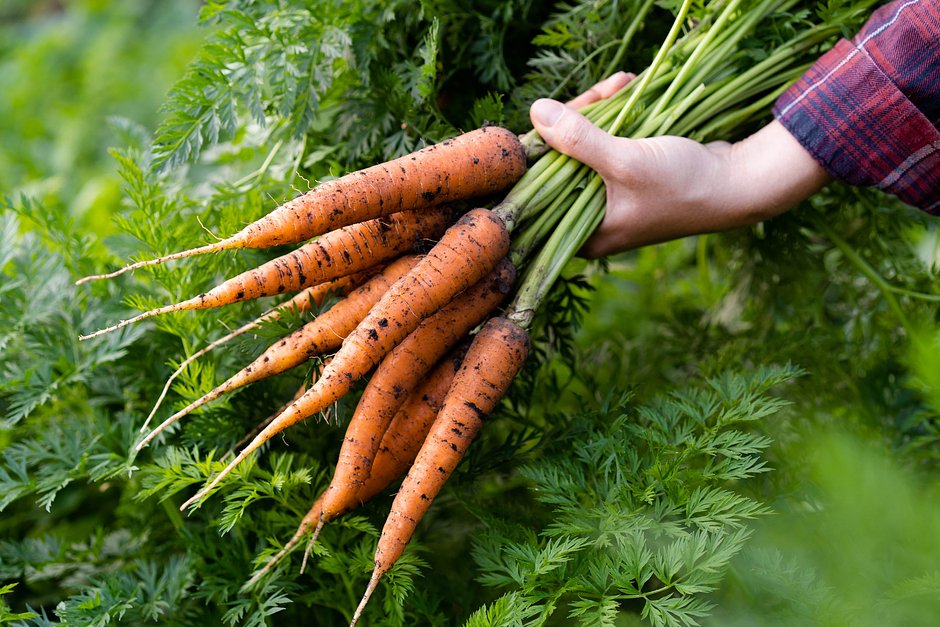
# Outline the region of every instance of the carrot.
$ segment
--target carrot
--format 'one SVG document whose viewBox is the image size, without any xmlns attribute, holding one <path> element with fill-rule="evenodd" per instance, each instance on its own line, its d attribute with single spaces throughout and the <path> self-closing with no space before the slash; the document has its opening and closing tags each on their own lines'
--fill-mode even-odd
<svg viewBox="0 0 940 627">
<path fill-rule="evenodd" d="M 419 259 L 414 256 L 407 256 L 397 260 L 322 314 L 293 333 L 272 345 L 247 366 L 203 396 L 168 418 L 151 432 L 135 448 L 139 451 L 167 427 L 192 411 L 227 393 L 263 379 L 283 372 L 303 363 L 313 357 L 336 349 L 392 284 L 412 268 Z"/>
<path fill-rule="evenodd" d="M 188 365 L 217 347 L 268 322 L 276 320 L 286 311 L 307 312 L 314 306 L 320 307 L 330 294 L 346 294 L 361 283 L 370 273 L 364 272 L 355 275 L 344 277 L 322 284 L 306 288 L 291 298 L 264 313 L 263 315 L 214 341 L 188 357 L 180 363 L 176 370 L 169 376 L 157 400 L 146 419 L 140 430 L 145 431 L 165 398 L 173 382 L 185 369 Z"/>
<path fill-rule="evenodd" d="M 304 572 L 310 550 L 324 524 L 374 498 L 405 473 L 412 463 L 435 419 L 466 351 L 465 347 L 455 351 L 439 363 L 427 378 L 412 392 L 396 414 L 384 436 L 372 466 L 372 471 L 365 483 L 356 490 L 347 492 L 348 498 L 338 512 L 331 516 L 321 516 L 324 493 L 319 497 L 304 517 L 293 536 L 284 547 L 253 575 L 242 589 L 248 589 L 256 583 L 293 549 L 310 530 L 316 528 L 306 548 L 301 567 Z"/>
<path fill-rule="evenodd" d="M 379 540 L 374 560 L 374 570 L 366 591 L 354 615 L 351 625 L 356 623 L 379 580 L 401 556 L 417 525 L 483 425 L 486 418 L 501 400 L 527 356 L 529 345 L 528 334 L 523 328 L 506 318 L 492 318 L 477 334 L 445 399 L 440 412 L 395 498 Z"/>
<path fill-rule="evenodd" d="M 349 499 L 348 492 L 357 490 L 369 476 L 372 463 L 386 429 L 407 396 L 439 359 L 495 309 L 509 292 L 515 278 L 515 269 L 508 259 L 503 259 L 489 275 L 456 297 L 447 305 L 426 319 L 382 360 L 365 389 L 347 429 L 333 478 L 324 498 L 323 515 L 329 517 L 338 513 Z"/>
<path fill-rule="evenodd" d="M 328 233 L 287 254 L 272 260 L 226 281 L 207 292 L 182 302 L 148 311 L 112 326 L 79 338 L 84 340 L 109 332 L 140 320 L 169 312 L 212 308 L 261 297 L 277 295 L 359 272 L 404 253 L 424 247 L 427 240 L 436 240 L 453 221 L 455 209 L 450 205 L 432 209 L 400 212 L 390 216 L 348 226 Z"/>
<path fill-rule="evenodd" d="M 419 209 L 427 206 L 484 196 L 504 189 L 519 179 L 526 169 L 526 154 L 516 135 L 501 127 L 485 127 L 464 134 L 385 163 L 376 165 L 320 184 L 310 191 L 280 206 L 270 213 L 228 238 L 214 243 L 150 260 L 129 264 L 114 272 L 82 278 L 77 283 L 117 276 L 129 270 L 201 254 L 236 248 L 261 248 L 300 242 L 341 227 L 402 211 Z"/>
<path fill-rule="evenodd" d="M 509 250 L 509 235 L 501 219 L 490 210 L 474 209 L 466 213 L 416 265 L 408 274 L 394 284 L 353 332 L 346 339 L 323 374 L 305 395 L 293 403 L 246 447 L 206 486 L 182 505 L 181 510 L 201 499 L 244 459 L 276 434 L 330 405 L 348 392 L 356 381 L 372 369 L 426 317 L 439 309 L 455 296 L 490 272 Z"/>
</svg>

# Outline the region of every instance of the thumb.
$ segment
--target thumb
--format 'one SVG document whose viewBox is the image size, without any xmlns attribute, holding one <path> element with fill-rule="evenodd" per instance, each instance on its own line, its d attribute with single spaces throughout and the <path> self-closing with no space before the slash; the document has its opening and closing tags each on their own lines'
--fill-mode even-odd
<svg viewBox="0 0 940 627">
<path fill-rule="evenodd" d="M 603 175 L 613 143 L 610 135 L 596 126 L 575 110 L 557 101 L 549 99 L 539 99 L 534 102 L 530 109 L 530 118 L 535 129 L 549 146 L 587 165 Z"/>
</svg>

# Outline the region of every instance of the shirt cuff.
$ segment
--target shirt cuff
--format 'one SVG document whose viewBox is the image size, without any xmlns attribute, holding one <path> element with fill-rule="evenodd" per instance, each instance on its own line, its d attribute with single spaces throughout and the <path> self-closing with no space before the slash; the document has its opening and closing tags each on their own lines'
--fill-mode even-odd
<svg viewBox="0 0 940 627">
<path fill-rule="evenodd" d="M 935 214 L 940 214 L 940 132 L 877 65 L 863 48 L 842 39 L 780 97 L 774 107 L 774 115 L 834 178 L 856 185 L 875 186 L 898 197 L 905 202 Z"/>
</svg>

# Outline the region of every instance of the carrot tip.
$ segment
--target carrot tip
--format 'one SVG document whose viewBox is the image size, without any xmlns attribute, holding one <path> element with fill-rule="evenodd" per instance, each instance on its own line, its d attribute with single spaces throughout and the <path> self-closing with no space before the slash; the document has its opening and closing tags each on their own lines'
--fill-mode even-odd
<svg viewBox="0 0 940 627">
<path fill-rule="evenodd" d="M 269 560 L 262 569 L 258 571 L 240 588 L 240 592 L 246 592 L 259 582 L 263 576 L 268 573 L 287 551 L 287 546 L 276 555 Z"/>
<path fill-rule="evenodd" d="M 191 300 L 150 310 L 137 315 L 128 319 L 120 321 L 116 324 L 96 331 L 86 335 L 80 335 L 78 340 L 82 341 L 103 335 L 119 329 L 141 320 L 147 319 L 158 315 L 182 309 L 187 305 L 193 301 Z"/>
<path fill-rule="evenodd" d="M 140 432 L 146 432 L 152 419 L 153 419 L 166 396 L 174 380 L 182 371 L 185 365 L 178 368 L 167 380 L 158 398 L 140 429 Z"/>
<path fill-rule="evenodd" d="M 139 432 L 146 432 L 150 423 L 165 399 L 169 391 L 174 380 L 193 362 L 213 349 L 258 326 L 260 320 L 276 310 L 272 309 L 260 318 L 245 325 L 214 341 L 188 357 L 181 362 L 173 373 L 168 377 L 158 398 L 141 428 Z"/>
<path fill-rule="evenodd" d="M 230 240 L 221 240 L 214 243 L 182 251 L 154 259 L 140 261 L 128 264 L 112 272 L 102 274 L 86 276 L 76 281 L 74 285 L 80 285 L 92 281 L 117 277 L 131 270 L 161 264 L 167 261 L 189 257 L 210 252 L 215 252 L 223 250 L 231 245 Z"/>
<path fill-rule="evenodd" d="M 244 592 L 254 586 L 264 575 L 272 570 L 276 564 L 280 562 L 287 554 L 293 550 L 306 533 L 308 526 L 305 518 L 301 525 L 287 544 L 286 544 L 258 571 L 242 586 L 241 591 Z M 308 552 L 323 523 L 318 524 L 307 550 Z M 303 572 L 303 566 L 300 571 Z"/>
<path fill-rule="evenodd" d="M 373 572 L 373 573 L 366 590 L 356 610 L 350 623 L 350 627 L 354 627 L 358 621 L 368 601 L 375 589 L 381 576 L 380 572 Z"/>
<path fill-rule="evenodd" d="M 81 285 L 88 282 L 117 277 L 137 267 L 142 267 L 142 265 L 151 265 L 139 263 L 137 264 L 129 264 L 115 271 L 108 273 L 87 276 L 75 281 L 75 285 Z"/>
<path fill-rule="evenodd" d="M 192 497 L 182 504 L 179 508 L 181 512 L 184 511 L 197 501 L 203 498 L 207 490 L 200 490 L 197 494 Z"/>
<path fill-rule="evenodd" d="M 135 449 L 138 451 L 150 443 L 154 438 L 179 419 L 188 413 L 193 408 L 191 404 L 190 406 L 171 416 L 162 423 L 156 427 L 142 440 L 138 443 Z"/>
<path fill-rule="evenodd" d="M 111 332 L 130 324 L 131 320 L 126 320 L 106 328 L 98 330 L 89 334 L 78 335 L 79 341 L 85 341 Z"/>
<path fill-rule="evenodd" d="M 239 453 L 239 455 L 234 459 L 207 485 L 180 506 L 180 511 L 185 511 L 189 506 L 202 500 L 251 453 L 259 447 L 264 442 L 256 440 L 254 442 Z"/>
<path fill-rule="evenodd" d="M 317 525 L 314 530 L 306 547 L 301 565 L 300 572 L 302 574 L 304 573 L 309 556 L 317 538 L 323 527 L 326 519 L 321 515 Z"/>
</svg>

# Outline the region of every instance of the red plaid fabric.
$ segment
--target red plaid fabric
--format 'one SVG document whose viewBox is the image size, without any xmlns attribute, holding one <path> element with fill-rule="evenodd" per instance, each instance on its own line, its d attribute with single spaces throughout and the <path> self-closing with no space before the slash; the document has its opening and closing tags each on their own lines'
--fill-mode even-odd
<svg viewBox="0 0 940 627">
<path fill-rule="evenodd" d="M 856 185 L 875 186 L 898 197 L 905 202 L 940 216 L 940 42 L 940 0 L 897 0 L 878 9 L 852 41 L 842 39 L 780 97 L 773 108 L 775 116 L 833 177 Z"/>
</svg>

